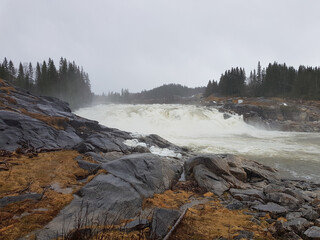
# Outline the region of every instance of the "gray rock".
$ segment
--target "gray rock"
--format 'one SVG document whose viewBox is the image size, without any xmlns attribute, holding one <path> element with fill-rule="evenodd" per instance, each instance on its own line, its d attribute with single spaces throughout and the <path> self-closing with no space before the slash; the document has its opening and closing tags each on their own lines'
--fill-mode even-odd
<svg viewBox="0 0 320 240">
<path fill-rule="evenodd" d="M 288 194 L 279 192 L 273 192 L 271 193 L 267 193 L 266 195 L 266 199 L 267 201 L 271 201 L 277 203 L 281 205 L 291 207 L 289 208 L 294 208 L 298 206 L 300 202 L 299 201 L 299 200 Z"/>
<path fill-rule="evenodd" d="M 121 151 L 120 147 L 111 140 L 112 139 L 110 135 L 101 134 L 99 133 L 100 134 L 95 134 L 91 135 L 86 139 L 86 143 L 89 143 L 100 151 L 105 152 L 116 151 L 121 152 Z"/>
<path fill-rule="evenodd" d="M 97 164 L 89 162 L 82 160 L 78 160 L 77 162 L 80 168 L 81 168 L 88 171 L 90 173 L 96 173 L 100 168 L 101 170 L 101 165 L 99 164 Z"/>
<path fill-rule="evenodd" d="M 312 226 L 312 223 L 311 223 L 307 220 L 304 218 L 296 218 L 294 219 L 287 221 L 289 222 L 284 223 L 284 225 L 289 227 L 294 230 L 294 232 L 298 233 L 299 234 L 305 231 L 308 227 Z"/>
<path fill-rule="evenodd" d="M 233 196 L 238 195 L 246 195 L 254 198 L 257 199 L 257 198 L 264 199 L 264 194 L 262 190 L 252 189 L 236 189 L 233 188 L 229 189 L 229 191 Z"/>
<path fill-rule="evenodd" d="M 314 225 L 320 227 L 320 218 L 318 220 L 317 218 L 314 222 Z"/>
<path fill-rule="evenodd" d="M 94 161 L 101 162 L 99 163 L 107 162 L 106 159 L 107 158 L 104 158 L 101 154 L 93 152 L 86 152 L 85 155 L 91 157 Z"/>
<path fill-rule="evenodd" d="M 298 240 L 302 240 L 302 238 L 300 236 L 293 232 L 289 232 L 285 233 L 283 236 L 282 234 L 282 239 Z"/>
<path fill-rule="evenodd" d="M 154 213 L 152 218 L 151 233 L 151 238 L 154 239 L 163 239 L 180 215 L 180 212 L 176 210 L 168 209 L 158 208 L 154 210 Z"/>
<path fill-rule="evenodd" d="M 205 187 L 209 191 L 211 191 L 218 195 L 222 195 L 229 187 L 238 188 L 251 188 L 249 182 L 255 182 L 278 178 L 275 170 L 269 167 L 264 166 L 254 161 L 247 160 L 233 155 L 223 155 L 201 155 L 188 159 L 185 163 L 185 167 L 187 176 L 193 174 L 199 185 Z"/>
<path fill-rule="evenodd" d="M 258 211 L 269 212 L 271 216 L 271 217 L 276 218 L 279 216 L 283 216 L 288 212 L 287 209 L 275 203 L 270 202 L 266 204 L 261 204 L 253 206 L 253 209 Z"/>
<path fill-rule="evenodd" d="M 249 231 L 244 230 L 240 230 L 242 231 L 239 231 L 239 235 L 238 235 L 232 239 L 238 240 L 245 239 L 251 239 L 249 240 L 253 239 L 254 235 L 254 233 Z"/>
<path fill-rule="evenodd" d="M 90 182 L 79 190 L 77 194 L 78 196 L 54 218 L 38 236 L 39 239 L 46 239 L 45 236 L 48 235 L 56 237 L 57 232 L 61 232 L 63 224 L 65 231 L 72 230 L 72 224 L 78 212 L 86 212 L 89 217 L 101 218 L 107 216 L 106 221 L 114 222 L 117 220 L 132 218 L 136 216 L 141 210 L 143 199 L 152 196 L 156 193 L 160 193 L 169 188 L 178 177 L 178 166 L 164 158 L 151 154 L 133 154 L 101 165 L 109 174 L 101 174 L 97 176 Z M 80 209 L 83 202 L 85 205 L 86 209 Z"/>
<path fill-rule="evenodd" d="M 209 191 L 210 191 L 219 196 L 220 196 L 226 191 L 230 188 L 230 184 L 225 180 L 214 173 L 212 172 L 204 166 L 202 165 L 198 165 L 193 168 L 194 177 L 195 179 L 198 183 L 200 187 L 203 187 Z"/>
<path fill-rule="evenodd" d="M 311 227 L 304 232 L 304 234 L 307 238 L 308 236 L 308 239 L 312 239 L 319 240 L 320 238 L 320 227 L 314 226 Z"/>
<path fill-rule="evenodd" d="M 107 162 L 121 158 L 124 154 L 120 152 L 109 152 L 107 153 L 102 153 L 103 157 L 107 160 L 104 162 Z"/>
<path fill-rule="evenodd" d="M 302 216 L 307 219 L 311 221 L 313 221 L 319 218 L 320 216 L 317 211 L 316 211 L 312 208 L 307 208 L 309 209 L 305 209 L 302 213 Z"/>
<path fill-rule="evenodd" d="M 7 196 L 0 199 L 0 208 L 7 206 L 9 204 L 18 202 L 26 200 L 39 200 L 43 197 L 42 196 L 41 194 L 33 193 L 28 193 L 30 194 L 26 194 L 15 196 Z"/>
<path fill-rule="evenodd" d="M 301 212 L 290 212 L 286 214 L 286 219 L 289 221 L 293 219 L 299 218 L 303 215 L 302 214 Z"/>
<path fill-rule="evenodd" d="M 116 177 L 124 180 L 131 183 L 135 190 L 140 194 L 145 197 L 150 197 L 155 193 L 159 193 L 171 187 L 174 181 L 178 180 L 179 176 L 180 166 L 178 163 L 172 163 L 172 162 L 153 154 L 146 153 L 142 154 L 134 154 L 125 156 L 117 160 L 108 163 L 102 164 L 102 168 L 106 170 L 110 174 L 114 175 Z"/>
<path fill-rule="evenodd" d="M 278 192 L 283 192 L 285 191 L 285 187 L 274 183 L 272 183 L 268 185 L 263 189 L 264 194 L 265 193 L 266 194 Z"/>
<path fill-rule="evenodd" d="M 230 203 L 226 206 L 227 209 L 232 210 L 237 210 L 244 209 L 245 207 L 245 206 L 242 202 L 238 201 L 234 201 Z"/>
<path fill-rule="evenodd" d="M 141 230 L 150 226 L 150 224 L 148 220 L 146 219 L 136 219 L 126 224 L 125 225 L 122 229 L 123 230 L 128 232 L 132 231 Z"/>
</svg>

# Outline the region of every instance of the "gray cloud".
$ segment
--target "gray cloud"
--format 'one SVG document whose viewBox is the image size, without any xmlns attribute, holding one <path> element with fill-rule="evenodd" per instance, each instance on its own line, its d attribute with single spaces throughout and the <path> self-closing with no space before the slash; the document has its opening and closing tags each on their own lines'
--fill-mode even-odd
<svg viewBox="0 0 320 240">
<path fill-rule="evenodd" d="M 30 61 L 34 62 L 52 58 L 58 63 L 58 59 L 63 56 L 70 60 L 74 60 L 90 74 L 93 90 L 98 93 L 112 91 L 118 91 L 122 88 L 129 88 L 132 92 L 155 87 L 165 83 L 175 82 L 190 86 L 206 85 L 209 79 L 218 80 L 222 72 L 233 66 L 245 67 L 248 72 L 257 65 L 259 59 L 264 66 L 273 61 L 283 62 L 296 67 L 300 64 L 319 66 L 320 60 L 319 27 L 320 17 L 318 13 L 320 2 L 315 0 L 277 0 L 227 0 L 223 1 L 207 0 L 134 0 L 111 1 L 59 0 L 52 1 L 34 0 L 27 1 L 19 0 L 2 0 L 0 8 L 1 49 L 0 58 L 8 57 L 16 63 Z"/>
</svg>

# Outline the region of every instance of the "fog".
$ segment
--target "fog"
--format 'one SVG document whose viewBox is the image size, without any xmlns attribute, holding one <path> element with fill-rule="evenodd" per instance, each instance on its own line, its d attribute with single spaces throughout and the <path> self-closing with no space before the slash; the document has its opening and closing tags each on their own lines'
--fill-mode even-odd
<svg viewBox="0 0 320 240">
<path fill-rule="evenodd" d="M 13 60 L 17 67 L 18 61 L 35 63 L 51 57 L 57 62 L 61 56 L 74 61 L 89 73 L 93 92 L 98 93 L 113 91 L 119 91 L 123 88 L 127 88 L 132 92 L 148 89 L 167 83 L 178 83 L 192 87 L 206 85 L 209 79 L 218 80 L 221 74 L 227 69 L 235 66 L 244 67 L 247 72 L 256 67 L 258 60 L 264 66 L 273 61 L 284 62 L 295 67 L 300 64 L 318 66 L 320 61 L 319 28 L 320 17 L 319 13 L 320 1 L 274 0 L 257 1 L 251 0 L 239 0 L 218 1 L 204 0 L 200 1 L 178 0 L 97 1 L 64 0 L 48 1 L 35 0 L 25 1 L 2 0 L 0 7 L 1 46 L 0 59 L 6 57 Z"/>
</svg>

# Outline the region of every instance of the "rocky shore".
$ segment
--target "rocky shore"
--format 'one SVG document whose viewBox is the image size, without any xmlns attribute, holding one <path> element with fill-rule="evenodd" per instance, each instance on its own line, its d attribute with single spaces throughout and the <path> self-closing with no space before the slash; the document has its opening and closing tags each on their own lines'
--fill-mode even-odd
<svg viewBox="0 0 320 240">
<path fill-rule="evenodd" d="M 215 106 L 222 112 L 243 115 L 244 120 L 249 124 L 267 129 L 285 131 L 308 132 L 320 132 L 320 101 L 314 101 L 273 98 L 238 98 L 232 99 L 209 97 L 204 104 L 208 106 Z"/>
<path fill-rule="evenodd" d="M 72 113 L 66 103 L 54 98 L 38 97 L 9 85 L 0 79 L 0 239 L 54 239 L 60 237 L 64 239 L 232 239 L 320 239 L 320 185 L 305 181 L 282 179 L 277 170 L 253 161 L 229 154 L 221 155 L 200 155 L 179 147 L 156 135 L 142 136 L 103 126 L 96 122 L 79 117 Z"/>
</svg>

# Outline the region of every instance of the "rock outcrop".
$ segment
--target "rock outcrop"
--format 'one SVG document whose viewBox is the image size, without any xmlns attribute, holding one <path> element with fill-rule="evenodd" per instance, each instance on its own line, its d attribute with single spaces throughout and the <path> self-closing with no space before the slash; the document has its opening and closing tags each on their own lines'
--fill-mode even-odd
<svg viewBox="0 0 320 240">
<path fill-rule="evenodd" d="M 26 91 L 12 87 L 1 79 L 0 84 L 0 152 L 3 156 L 10 156 L 12 151 L 31 158 L 41 152 L 56 151 L 64 149 L 72 149 L 72 158 L 68 159 L 82 171 L 89 172 L 80 180 L 85 182 L 74 191 L 72 200 L 71 190 L 68 203 L 55 217 L 47 220 L 45 228 L 36 231 L 37 239 L 54 238 L 73 229 L 75 222 L 80 219 L 95 221 L 101 221 L 105 224 L 118 222 L 124 219 L 135 218 L 144 212 L 143 207 L 143 200 L 175 187 L 184 169 L 187 180 L 193 183 L 188 187 L 209 193 L 205 200 L 213 201 L 213 194 L 228 211 L 242 209 L 252 216 L 252 222 L 259 225 L 261 216 L 270 216 L 267 230 L 276 238 L 291 239 L 319 239 L 320 211 L 320 185 L 304 181 L 282 179 L 274 169 L 256 162 L 229 154 L 209 155 L 197 155 L 175 145 L 156 135 L 142 136 L 135 136 L 127 132 L 103 126 L 97 122 L 85 119 L 73 114 L 66 103 L 54 98 L 34 96 Z M 126 228 L 140 228 L 151 226 L 152 235 L 157 238 L 162 238 L 172 226 L 180 213 L 175 211 L 158 208 L 154 210 L 153 219 L 136 220 Z M 258 115 L 253 114 L 263 120 L 271 118 L 288 120 L 316 122 L 320 120 L 315 115 L 312 121 L 309 113 L 305 116 L 293 111 L 283 112 L 281 116 L 276 112 L 258 109 L 250 110 L 244 106 L 231 109 L 241 114 L 256 111 Z M 30 192 L 22 194 L 25 190 L 6 193 L 0 200 L 0 210 L 8 205 L 30 200 L 41 201 L 48 186 L 37 186 L 44 189 L 42 194 Z M 165 149 L 174 153 L 169 156 L 152 154 L 153 148 Z M 250 231 L 240 231 L 236 239 L 255 237 Z M 84 179 L 89 174 L 97 174 L 91 179 Z M 81 182 L 77 177 L 73 182 Z M 54 184 L 50 182 L 49 187 L 53 188 Z M 194 202 L 200 204 L 201 199 Z M 307 130 L 304 126 L 301 130 Z M 157 222 L 162 224 L 156 226 Z"/>
<path fill-rule="evenodd" d="M 228 103 L 222 104 L 219 108 L 220 111 L 230 113 L 235 113 L 243 116 L 244 120 L 249 124 L 260 127 L 263 127 L 267 129 L 286 131 L 311 132 L 320 132 L 320 114 L 319 103 L 309 101 L 300 101 L 288 100 L 285 102 L 279 102 L 267 99 L 259 98 L 255 101 L 251 100 L 241 104 Z"/>
</svg>

